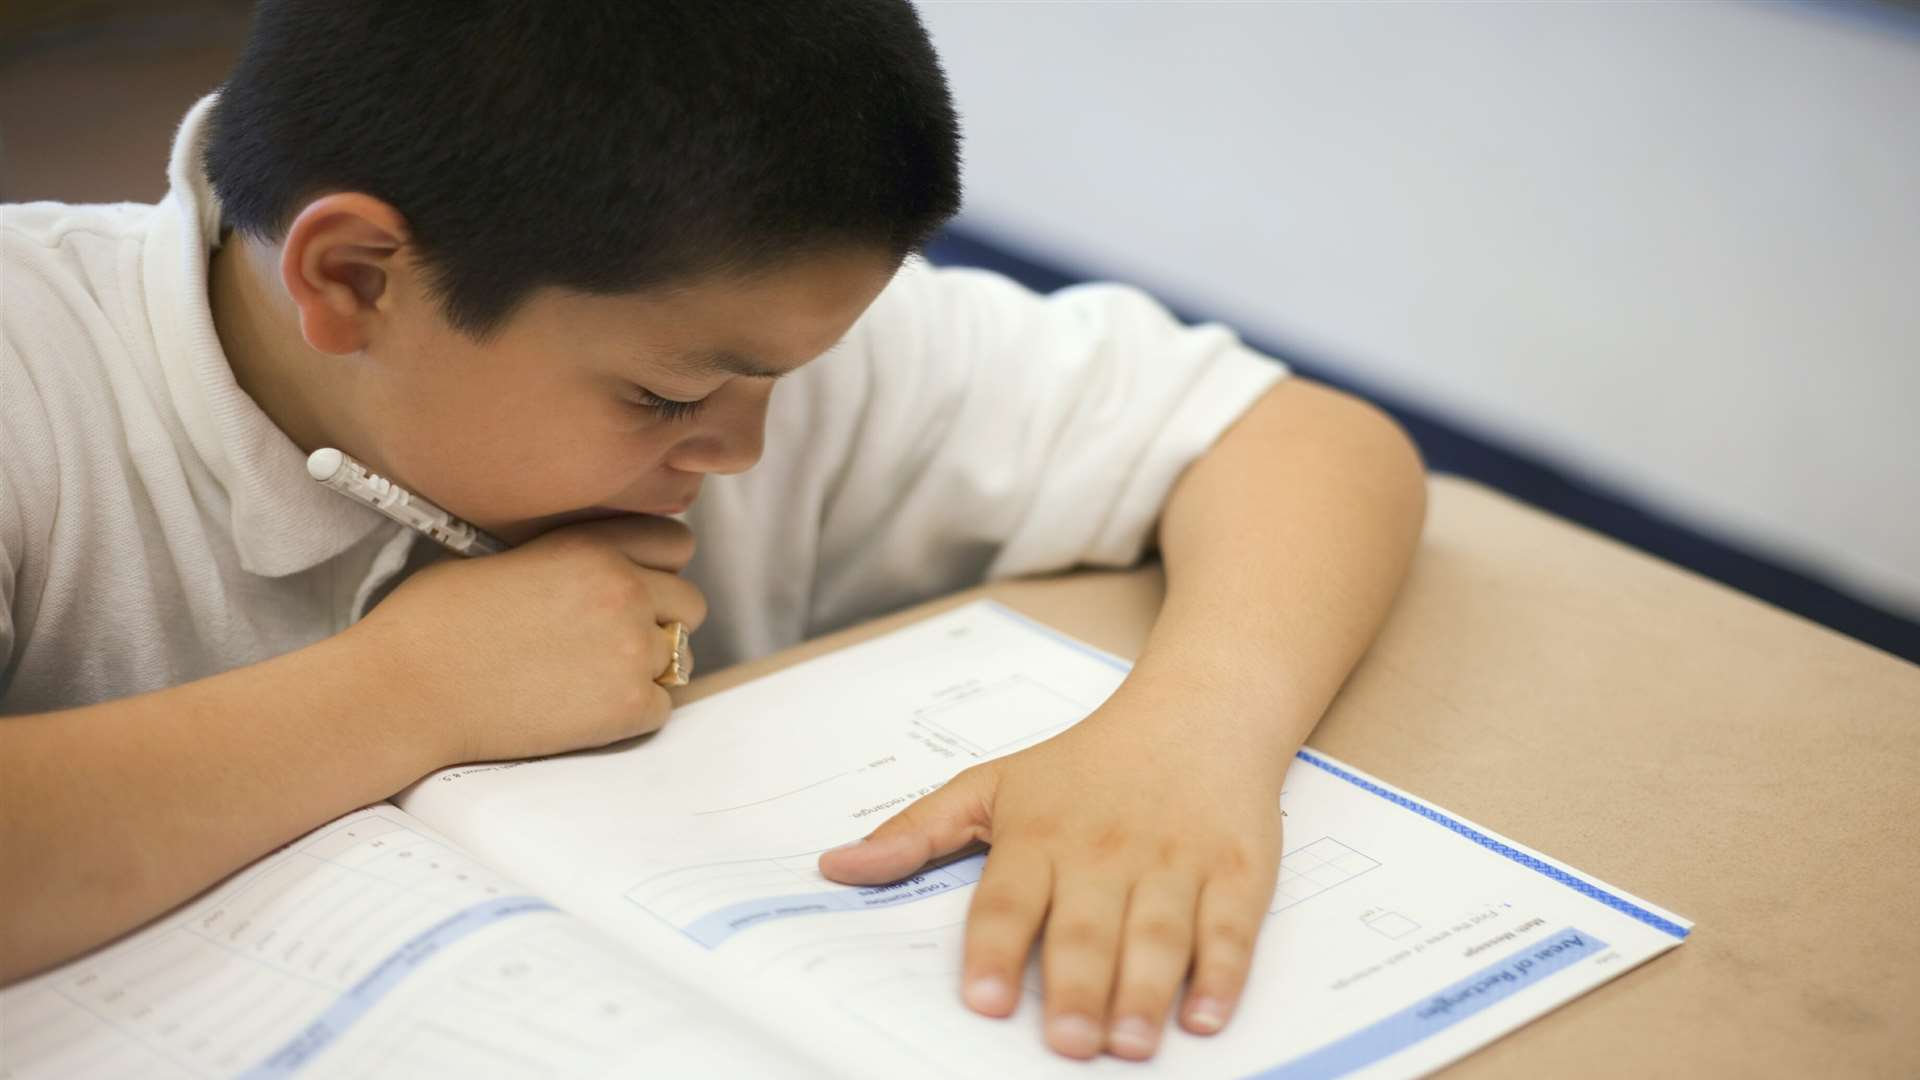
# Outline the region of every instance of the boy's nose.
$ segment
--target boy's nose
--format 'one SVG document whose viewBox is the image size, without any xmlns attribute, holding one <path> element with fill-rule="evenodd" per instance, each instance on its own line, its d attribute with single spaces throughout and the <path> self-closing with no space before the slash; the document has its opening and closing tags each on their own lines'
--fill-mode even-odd
<svg viewBox="0 0 1920 1080">
<path fill-rule="evenodd" d="M 762 440 L 757 436 L 750 438 L 728 439 L 695 439 L 681 445 L 668 459 L 668 464 L 676 470 L 698 474 L 732 474 L 746 471 L 756 463 L 761 455 Z"/>
<path fill-rule="evenodd" d="M 763 452 L 767 408 L 765 398 L 714 418 L 673 447 L 664 462 L 673 469 L 691 473 L 733 474 L 745 471 L 757 463 Z"/>
</svg>

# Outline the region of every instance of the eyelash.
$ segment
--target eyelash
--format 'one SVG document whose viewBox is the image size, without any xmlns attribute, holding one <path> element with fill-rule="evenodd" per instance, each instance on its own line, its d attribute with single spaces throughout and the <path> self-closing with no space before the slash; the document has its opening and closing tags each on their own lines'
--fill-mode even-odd
<svg viewBox="0 0 1920 1080">
<path fill-rule="evenodd" d="M 641 388 L 639 391 L 641 400 L 636 404 L 653 412 L 661 420 L 669 422 L 689 419 L 698 413 L 705 403 L 705 399 L 687 401 L 665 398 Z"/>
</svg>

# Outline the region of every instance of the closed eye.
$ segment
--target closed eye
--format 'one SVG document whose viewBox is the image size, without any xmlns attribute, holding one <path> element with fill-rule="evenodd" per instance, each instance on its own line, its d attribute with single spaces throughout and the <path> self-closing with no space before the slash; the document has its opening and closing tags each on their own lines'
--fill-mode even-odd
<svg viewBox="0 0 1920 1080">
<path fill-rule="evenodd" d="M 663 421 L 671 422 L 689 419 L 698 413 L 705 404 L 705 399 L 687 401 L 662 397 L 644 388 L 637 387 L 639 399 L 635 404 L 651 412 Z"/>
</svg>

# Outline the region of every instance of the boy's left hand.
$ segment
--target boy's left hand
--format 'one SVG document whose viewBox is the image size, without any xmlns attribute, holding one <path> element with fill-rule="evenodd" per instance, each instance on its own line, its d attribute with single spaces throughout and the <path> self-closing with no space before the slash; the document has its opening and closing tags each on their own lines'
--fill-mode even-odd
<svg viewBox="0 0 1920 1080">
<path fill-rule="evenodd" d="M 1011 755 L 971 767 L 889 819 L 858 845 L 824 853 L 819 867 L 826 876 L 849 884 L 876 884 L 905 878 L 929 860 L 981 840 L 993 846 L 969 909 L 962 996 L 977 1012 L 1001 1018 L 1014 1012 L 1031 944 L 1045 922 L 1042 952 L 1047 1043 L 1060 1054 L 1087 1059 L 1106 1049 L 1123 1058 L 1146 1059 L 1156 1051 L 1170 1009 L 1190 969 L 1193 978 L 1180 1015 L 1186 1029 L 1208 1035 L 1224 1026 L 1244 987 L 1256 937 L 1271 904 L 1281 849 L 1280 787 L 1287 763 L 1194 737 L 1207 729 L 1168 721 L 1125 697 L 1124 689 L 1087 719 L 1050 740 Z"/>
</svg>

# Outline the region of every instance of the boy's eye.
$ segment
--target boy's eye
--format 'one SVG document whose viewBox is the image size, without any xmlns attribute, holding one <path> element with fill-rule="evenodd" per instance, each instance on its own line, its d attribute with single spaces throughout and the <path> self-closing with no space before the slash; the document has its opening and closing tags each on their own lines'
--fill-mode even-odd
<svg viewBox="0 0 1920 1080">
<path fill-rule="evenodd" d="M 698 413 L 704 403 L 704 399 L 688 401 L 666 398 L 640 387 L 636 387 L 639 398 L 636 404 L 650 411 L 663 420 L 670 421 L 687 419 Z"/>
</svg>

